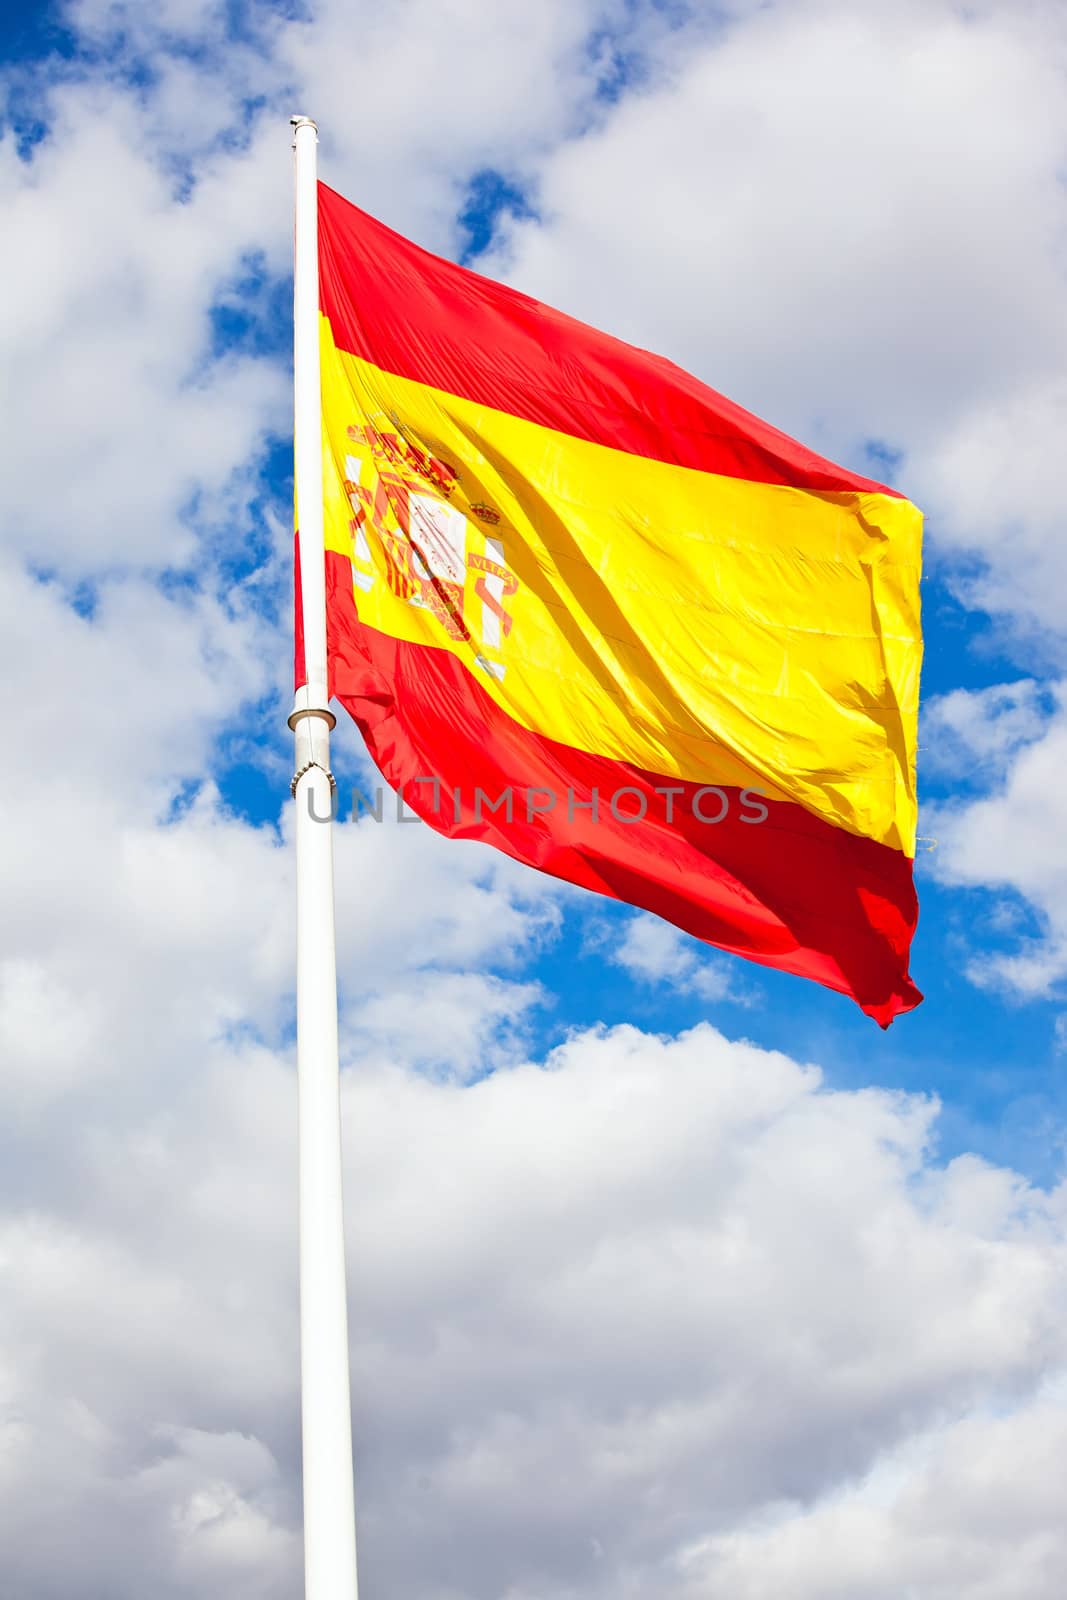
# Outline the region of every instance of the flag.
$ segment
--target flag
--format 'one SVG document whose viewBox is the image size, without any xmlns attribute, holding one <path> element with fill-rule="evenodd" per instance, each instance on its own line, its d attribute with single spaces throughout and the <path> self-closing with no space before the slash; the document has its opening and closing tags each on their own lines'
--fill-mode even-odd
<svg viewBox="0 0 1067 1600">
<path fill-rule="evenodd" d="M 900 493 L 824 460 L 670 363 L 417 247 L 319 184 L 319 249 L 327 626 L 330 691 L 353 716 L 384 779 L 439 833 L 484 841 L 545 873 L 656 914 L 710 944 L 844 991 L 883 1026 L 922 999 L 907 972 L 915 921 L 915 745 L 921 646 L 919 611 L 921 515 Z"/>
</svg>

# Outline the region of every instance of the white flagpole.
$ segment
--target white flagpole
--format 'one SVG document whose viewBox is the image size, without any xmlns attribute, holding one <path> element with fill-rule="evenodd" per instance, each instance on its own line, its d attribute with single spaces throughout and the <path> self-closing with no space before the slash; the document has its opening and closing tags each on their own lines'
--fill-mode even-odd
<svg viewBox="0 0 1067 1600">
<path fill-rule="evenodd" d="M 329 733 L 335 723 L 327 698 L 317 220 L 317 127 L 309 117 L 292 117 L 295 181 L 294 315 L 295 402 L 294 407 L 295 469 L 306 673 L 289 722 L 294 731 L 297 877 L 297 1036 L 299 1103 L 299 1224 L 305 1600 L 357 1600 L 357 1587 L 342 1183 L 332 838 L 331 818 L 334 783 L 330 772 Z"/>
</svg>

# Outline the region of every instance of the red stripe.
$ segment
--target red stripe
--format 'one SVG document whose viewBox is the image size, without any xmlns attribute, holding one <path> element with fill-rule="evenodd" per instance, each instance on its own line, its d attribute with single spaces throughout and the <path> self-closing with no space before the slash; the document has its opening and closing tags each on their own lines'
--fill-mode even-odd
<svg viewBox="0 0 1067 1600">
<path fill-rule="evenodd" d="M 727 814 L 718 824 L 708 820 L 724 808 L 717 794 L 555 742 L 527 730 L 506 715 L 451 651 L 397 640 L 358 622 L 348 559 L 327 552 L 328 620 L 331 690 L 354 717 L 384 778 L 435 830 L 452 837 L 479 839 L 554 876 L 655 913 L 710 944 L 815 980 L 852 996 L 882 1027 L 922 999 L 908 975 L 908 952 L 917 917 L 911 862 L 894 849 L 838 830 L 794 803 L 764 801 L 770 815 L 760 824 L 741 820 L 754 812 L 737 789 L 723 789 Z M 475 801 L 476 788 L 495 801 L 509 786 L 513 792 L 512 820 Z M 527 811 L 529 789 L 552 791 L 558 798 L 553 810 Z M 569 790 L 578 801 L 600 796 L 599 818 L 568 804 Z M 668 820 L 667 784 L 681 790 L 670 802 L 674 820 Z M 643 805 L 642 821 L 619 820 Z M 441 792 L 418 782 L 419 778 L 440 780 Z M 619 795 L 615 817 L 608 802 Z"/>
<path fill-rule="evenodd" d="M 573 436 L 649 458 L 747 480 L 827 491 L 872 491 L 895 496 L 898 492 L 834 465 L 741 408 L 665 359 L 606 335 L 527 296 L 419 248 L 319 184 L 320 298 L 337 346 L 384 370 Z"/>
</svg>

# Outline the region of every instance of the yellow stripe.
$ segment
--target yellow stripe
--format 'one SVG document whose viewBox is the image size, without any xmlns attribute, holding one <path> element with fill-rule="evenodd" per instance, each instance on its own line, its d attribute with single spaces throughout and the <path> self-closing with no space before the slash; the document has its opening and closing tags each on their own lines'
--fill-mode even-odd
<svg viewBox="0 0 1067 1600">
<path fill-rule="evenodd" d="M 748 785 L 793 801 L 847 830 L 914 853 L 915 809 L 914 759 L 920 661 L 919 592 L 921 515 L 909 502 L 879 493 L 820 493 L 702 473 L 590 443 L 382 371 L 336 348 L 322 318 L 326 547 L 350 556 L 361 620 L 395 637 L 454 650 L 497 703 L 523 726 L 566 744 L 688 781 Z M 446 494 L 447 474 L 429 458 L 458 469 L 459 479 Z"/>
</svg>

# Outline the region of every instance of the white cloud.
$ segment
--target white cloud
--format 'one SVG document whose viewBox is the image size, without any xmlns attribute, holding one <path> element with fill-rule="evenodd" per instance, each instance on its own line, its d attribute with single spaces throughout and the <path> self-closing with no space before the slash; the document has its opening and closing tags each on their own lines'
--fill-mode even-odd
<svg viewBox="0 0 1067 1600">
<path fill-rule="evenodd" d="M 265 144 L 211 162 L 189 200 L 180 199 L 133 97 L 75 82 L 54 92 L 52 132 L 26 162 L 18 158 L 11 136 L 0 142 L 0 201 L 9 235 L 20 242 L 12 257 L 2 326 L 5 416 L 4 456 L 10 547 L 41 568 L 61 562 L 67 574 L 80 575 L 123 564 L 151 569 L 191 567 L 204 560 L 183 512 L 196 493 L 219 494 L 237 473 L 247 473 L 268 431 L 286 426 L 287 389 L 277 362 L 232 354 L 210 361 L 209 306 L 244 254 L 265 245 L 277 266 L 283 259 L 287 174 L 267 167 Z M 264 202 L 272 190 L 278 212 L 273 230 Z M 233 529 L 234 546 L 246 529 Z"/>
<path fill-rule="evenodd" d="M 308 112 L 318 118 L 323 142 L 323 177 L 358 203 L 431 248 L 446 251 L 462 243 L 454 214 L 467 178 L 488 167 L 525 181 L 535 181 L 544 157 L 598 116 L 597 92 L 614 43 L 641 61 L 653 54 L 670 25 L 669 14 L 649 0 L 547 0 L 532 6 L 521 0 L 500 0 L 488 12 L 480 0 L 454 0 L 445 7 L 432 0 L 412 0 L 400 23 L 388 9 L 362 8 L 357 16 L 343 0 L 319 0 L 310 24 L 291 26 L 279 48 Z M 353 84 L 358 82 L 360 113 L 353 119 Z"/>
<path fill-rule="evenodd" d="M 733 1528 L 788 1498 L 807 1505 L 860 1479 L 908 1439 L 1037 1391 L 1048 1365 L 1062 1361 L 1063 1203 L 973 1159 L 939 1170 L 930 1160 L 931 1105 L 876 1093 L 828 1094 L 815 1073 L 702 1028 L 671 1042 L 624 1029 L 577 1038 L 550 1058 L 548 1073 L 526 1067 L 460 1091 L 397 1078 L 350 1080 L 345 1105 L 362 1187 L 350 1191 L 354 1281 L 363 1283 L 366 1309 L 354 1326 L 356 1393 L 404 1395 L 399 1414 L 365 1404 L 364 1508 L 383 1546 L 371 1572 L 387 1594 L 686 1594 L 674 1573 L 679 1554 L 701 1535 Z M 420 1483 L 420 1516 L 387 1541 L 393 1511 Z M 453 1542 L 446 1530 L 478 1526 L 479 1536 Z M 892 1575 L 906 1578 L 908 1551 Z"/>
<path fill-rule="evenodd" d="M 528 1012 L 545 998 L 538 984 L 511 982 L 489 974 L 424 971 L 396 985 L 381 984 L 367 997 L 354 996 L 348 1010 L 347 1036 L 343 1048 L 348 1060 L 402 1060 L 429 1072 L 439 1072 L 463 1078 L 509 1065 L 519 1053 L 528 1029 Z"/>
<path fill-rule="evenodd" d="M 359 1063 L 344 1079 L 358 1492 L 364 1584 L 383 1596 L 594 1595 L 768 1594 L 789 1559 L 796 1593 L 890 1597 L 908 1589 L 980 1600 L 1004 1594 L 1019 1540 L 1059 1540 L 1040 1486 L 1063 1475 L 1067 1437 L 1048 1377 L 1066 1361 L 1064 1198 L 969 1157 L 938 1167 L 933 1103 L 878 1091 L 828 1091 L 816 1071 L 702 1027 L 671 1040 L 625 1028 L 577 1035 L 542 1064 L 513 1066 L 467 1087 L 394 1066 Z M 80 1177 L 0 1228 L 9 1350 L 18 1362 L 5 1387 L 3 1542 L 17 1553 L 20 1595 L 72 1593 L 72 1562 L 122 1600 L 151 1568 L 160 1594 L 186 1597 L 241 1583 L 280 1595 L 297 1580 L 292 1075 L 264 1051 L 213 1046 L 190 1058 L 184 1091 L 108 1108 L 121 1124 L 79 1128 Z M 985 1509 L 1002 1489 L 1013 1507 L 997 1522 Z M 933 1555 L 922 1530 L 941 1530 Z"/>
<path fill-rule="evenodd" d="M 942 882 L 962 887 L 984 887 L 1024 897 L 1038 916 L 1038 931 L 1025 933 L 1009 950 L 998 948 L 971 955 L 970 973 L 977 982 L 1005 987 L 1026 998 L 1048 996 L 1067 973 L 1067 852 L 1064 845 L 1067 805 L 1062 778 L 1067 762 L 1067 719 L 1061 706 L 1044 723 L 1044 730 L 1037 739 L 1033 695 L 1016 684 L 969 697 L 957 695 L 935 707 L 934 726 L 942 723 L 977 755 L 977 768 L 990 763 L 994 775 L 991 790 L 974 800 L 956 800 L 928 810 L 923 823 L 937 839 L 937 848 L 929 860 Z"/>
<path fill-rule="evenodd" d="M 747 992 L 739 984 L 738 974 L 724 957 L 713 955 L 707 948 L 669 924 L 646 913 L 637 913 L 629 918 L 620 931 L 606 924 L 592 925 L 585 938 L 589 950 L 604 952 L 609 960 L 641 983 L 661 986 L 678 993 L 695 995 L 709 1002 L 729 999 L 747 1003 Z"/>
<path fill-rule="evenodd" d="M 1030 678 L 973 691 L 958 689 L 924 701 L 920 737 L 921 766 L 925 774 L 954 781 L 963 786 L 978 778 L 995 781 L 1004 779 L 1017 752 L 1041 738 L 1060 699 L 1056 686 L 1045 686 Z"/>
<path fill-rule="evenodd" d="M 786 1590 L 798 1600 L 896 1600 L 905 1593 L 927 1600 L 954 1600 L 962 1594 L 977 1600 L 1051 1600 L 1059 1593 L 1067 1546 L 1059 1531 L 1054 1499 L 1067 1441 L 1067 1412 L 1062 1385 L 1044 1391 L 1008 1416 L 983 1411 L 925 1435 L 892 1454 L 867 1479 L 810 1507 L 794 1505 L 769 1515 L 744 1530 L 709 1540 L 686 1553 L 681 1562 L 683 1596 L 725 1593 L 739 1600 L 772 1600 Z"/>
<path fill-rule="evenodd" d="M 857 7 L 828 0 L 805 0 L 787 9 L 762 7 L 711 48 L 676 48 L 671 70 L 646 93 L 630 96 L 590 136 L 564 144 L 542 163 L 539 219 L 513 222 L 489 264 L 534 293 L 642 345 L 662 351 L 824 452 L 864 465 L 863 441 L 875 436 L 906 453 L 903 485 L 930 513 L 934 547 L 975 552 L 991 565 L 982 600 L 1052 623 L 1063 578 L 1057 555 L 1058 489 L 1050 476 L 1067 337 L 1062 252 L 1067 206 L 1060 173 L 1067 130 L 1062 11 L 1047 6 L 904 4 Z"/>
<path fill-rule="evenodd" d="M 1033 620 L 1050 635 L 1053 651 L 1061 655 L 1064 630 L 1063 597 L 1067 589 L 1062 491 L 1057 470 L 1067 423 L 1067 383 L 1058 375 L 1038 373 L 1030 381 L 1006 387 L 957 418 L 919 471 L 923 491 L 928 497 L 939 537 L 955 550 L 982 552 L 990 566 L 962 587 L 969 604 Z M 1063 352 L 1058 331 L 1050 319 L 1050 349 Z M 1059 235 L 1067 226 L 1067 200 L 1060 196 Z M 1052 242 L 1049 252 L 1062 259 L 1062 245 Z"/>
</svg>

